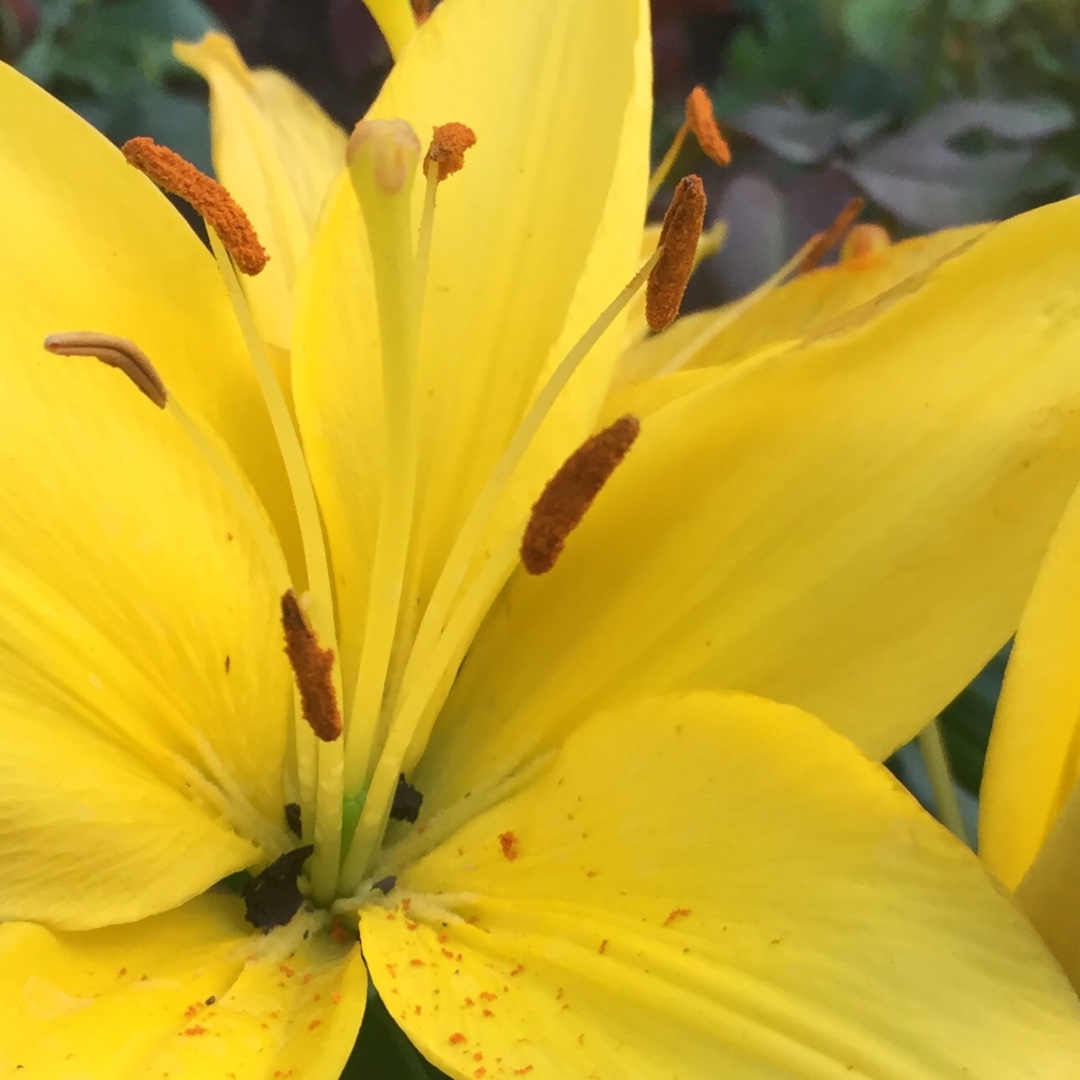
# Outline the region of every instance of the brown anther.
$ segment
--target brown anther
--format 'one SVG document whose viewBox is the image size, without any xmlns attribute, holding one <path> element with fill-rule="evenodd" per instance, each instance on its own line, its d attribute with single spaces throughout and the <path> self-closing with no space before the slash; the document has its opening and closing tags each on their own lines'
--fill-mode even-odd
<svg viewBox="0 0 1080 1080">
<path fill-rule="evenodd" d="M 796 271 L 799 274 L 804 274 L 818 267 L 823 259 L 833 247 L 841 241 L 854 223 L 865 206 L 865 200 L 856 196 L 850 199 L 828 228 L 812 237 L 805 254 Z"/>
<path fill-rule="evenodd" d="M 127 161 L 146 175 L 160 188 L 186 201 L 215 231 L 239 270 L 248 275 L 258 274 L 265 266 L 269 258 L 246 214 L 223 186 L 171 149 L 157 144 L 150 138 L 141 136 L 128 140 L 121 148 Z"/>
<path fill-rule="evenodd" d="M 455 121 L 434 127 L 432 141 L 425 157 L 424 166 L 426 171 L 429 164 L 433 163 L 438 165 L 438 180 L 442 181 L 463 168 L 465 152 L 476 143 L 476 134 L 466 125 Z"/>
<path fill-rule="evenodd" d="M 334 655 L 333 649 L 322 649 L 301 608 L 294 592 L 290 589 L 281 597 L 281 619 L 285 637 L 285 649 L 300 693 L 302 714 L 318 738 L 328 743 L 335 740 L 342 734 L 342 722 L 332 678 Z"/>
<path fill-rule="evenodd" d="M 626 455 L 640 433 L 640 421 L 632 415 L 625 415 L 581 445 L 566 461 L 547 484 L 533 508 L 522 541 L 520 551 L 522 562 L 528 572 L 537 575 L 551 571 L 563 550 L 568 536 L 578 525 L 606 482 Z"/>
<path fill-rule="evenodd" d="M 73 331 L 53 334 L 45 337 L 44 348 L 55 355 L 92 357 L 109 366 L 120 370 L 148 398 L 160 408 L 164 408 L 168 398 L 166 387 L 153 365 L 140 348 L 128 339 L 91 331 Z"/>
<path fill-rule="evenodd" d="M 660 256 L 649 276 L 646 294 L 646 316 L 649 327 L 654 331 L 664 330 L 677 316 L 693 266 L 697 247 L 702 231 L 706 206 L 706 197 L 701 179 L 694 174 L 679 180 L 664 219 L 659 240 Z"/>
<path fill-rule="evenodd" d="M 697 85 L 687 97 L 685 105 L 685 122 L 694 135 L 702 150 L 712 161 L 724 166 L 730 164 L 731 158 L 730 149 L 720 130 L 716 121 L 711 100 L 703 87 Z"/>
</svg>

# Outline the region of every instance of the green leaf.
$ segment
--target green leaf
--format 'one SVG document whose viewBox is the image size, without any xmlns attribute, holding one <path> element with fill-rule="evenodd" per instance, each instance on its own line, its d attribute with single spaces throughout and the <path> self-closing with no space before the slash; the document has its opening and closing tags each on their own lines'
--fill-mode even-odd
<svg viewBox="0 0 1080 1080">
<path fill-rule="evenodd" d="M 445 1075 L 424 1059 L 389 1014 L 373 986 L 369 986 L 368 1001 L 362 1027 L 353 1051 L 340 1080 L 446 1080 Z"/>
</svg>

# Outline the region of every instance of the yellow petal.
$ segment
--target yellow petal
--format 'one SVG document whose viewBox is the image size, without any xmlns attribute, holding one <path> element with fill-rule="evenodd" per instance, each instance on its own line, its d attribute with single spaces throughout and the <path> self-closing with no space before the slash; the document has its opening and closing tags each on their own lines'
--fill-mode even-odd
<svg viewBox="0 0 1080 1080">
<path fill-rule="evenodd" d="M 616 380 L 619 387 L 654 378 L 665 371 L 726 364 L 746 357 L 775 344 L 798 339 L 824 327 L 901 285 L 920 280 L 940 262 L 962 251 L 991 226 L 974 225 L 910 239 L 874 253 L 850 259 L 797 277 L 787 284 L 768 292 L 733 319 L 740 302 L 712 311 L 698 313 L 679 320 L 672 328 L 627 350 L 620 359 Z"/>
<path fill-rule="evenodd" d="M 222 33 L 210 32 L 198 44 L 178 43 L 173 47 L 178 58 L 202 74 L 210 86 L 214 162 L 217 176 L 248 214 L 271 258 L 263 272 L 243 282 L 260 333 L 267 342 L 286 350 L 290 345 L 294 287 L 298 266 L 306 253 L 323 201 L 344 160 L 345 135 L 312 98 L 279 72 L 263 69 L 252 71 L 247 67 L 232 41 Z"/>
<path fill-rule="evenodd" d="M 46 1080 L 89 1078 L 197 1077 L 201 1080 L 256 1079 L 289 1076 L 337 1080 L 360 1026 L 366 1000 L 366 976 L 358 946 L 337 945 L 324 930 L 302 938 L 299 924 L 255 937 L 243 920 L 240 901 L 223 895 L 202 897 L 177 910 L 132 925 L 75 933 L 53 933 L 29 922 L 0 925 L 0 1074 Z"/>
<path fill-rule="evenodd" d="M 570 540 L 558 566 L 542 578 L 514 577 L 487 616 L 434 732 L 430 771 L 419 783 L 462 791 L 559 741 L 580 712 L 651 692 L 713 687 L 743 689 L 811 709 L 874 756 L 887 755 L 939 711 L 1013 631 L 1043 549 L 1080 472 L 1080 307 L 1070 249 L 1080 238 L 1080 202 L 1068 201 L 1013 219 L 937 270 L 921 289 L 894 296 L 875 316 L 797 347 L 724 368 L 697 390 L 645 419 L 641 436 Z"/>
<path fill-rule="evenodd" d="M 1080 785 L 1075 785 L 1016 890 L 1016 898 L 1021 908 L 1041 935 L 1076 989 L 1080 992 L 1080 914 L 1077 901 L 1080 897 Z"/>
<path fill-rule="evenodd" d="M 59 331 L 94 329 L 136 341 L 189 411 L 199 413 L 224 438 L 252 481 L 290 552 L 296 549 L 296 523 L 280 455 L 229 301 L 213 259 L 169 202 L 89 125 L 11 68 L 0 64 L 0 159 L 7 163 L 0 184 L 0 229 L 6 240 L 0 250 L 0 277 L 18 298 L 3 310 L 3 337 L 6 354 L 37 356 L 44 336 Z"/>
<path fill-rule="evenodd" d="M 384 36 L 394 58 L 398 59 L 416 30 L 416 21 L 410 0 L 364 0 L 365 5 L 371 13 Z"/>
<path fill-rule="evenodd" d="M 811 716 L 746 695 L 703 695 L 646 700 L 583 723 L 540 779 L 471 822 L 397 879 L 398 910 L 364 909 L 360 929 L 372 979 L 390 1011 L 430 1060 L 455 1077 L 495 1076 L 776 1077 L 1016 1078 L 1072 1076 L 1080 1065 L 1080 1006 L 1038 938 L 967 850 L 929 818 L 887 775 Z"/>
<path fill-rule="evenodd" d="M 649 117 L 648 16 L 645 4 L 630 0 L 609 5 L 568 0 L 525 6 L 478 0 L 460 0 L 437 8 L 390 76 L 370 116 L 407 119 L 426 143 L 433 125 L 456 120 L 472 127 L 479 138 L 462 171 L 439 188 L 417 373 L 419 414 L 415 432 L 394 431 L 392 438 L 418 441 L 420 468 L 413 562 L 408 575 L 421 611 L 460 523 L 543 380 L 634 271 L 644 205 Z M 332 195 L 302 283 L 294 340 L 294 395 L 330 538 L 341 606 L 346 686 L 357 655 L 377 511 L 383 425 L 377 409 L 382 396 L 380 342 L 368 253 L 353 192 L 343 183 Z M 614 331 L 605 336 L 542 436 L 526 477 L 516 488 L 509 516 L 527 509 L 539 485 L 592 426 L 620 340 Z"/>
<path fill-rule="evenodd" d="M 252 465 L 261 427 L 235 410 L 259 410 L 241 366 L 245 361 L 213 263 L 164 200 L 91 130 L 11 70 L 0 67 L 0 95 L 6 108 L 0 143 L 7 169 L 0 215 L 10 241 L 2 250 L 14 298 L 0 312 L 0 428 L 3 432 L 0 498 L 0 756 L 6 782 L 0 787 L 0 918 L 34 919 L 69 928 L 136 919 L 184 901 L 238 867 L 272 858 L 291 840 L 284 826 L 282 777 L 292 692 L 276 614 L 285 568 L 280 556 L 263 558 L 276 547 L 269 520 L 262 523 L 263 545 L 170 413 L 157 410 L 120 375 L 91 359 L 50 356 L 42 342 L 52 331 L 92 328 L 128 335 L 146 348 L 170 385 L 217 423 Z M 253 477 L 274 483 L 274 470 L 252 467 Z"/>
<path fill-rule="evenodd" d="M 1016 887 L 1035 859 L 1080 776 L 1080 671 L 1076 662 L 1080 651 L 1080 495 L 1073 496 L 1051 541 L 1024 612 L 1010 658 L 992 730 L 981 791 L 979 851 L 986 863 L 1010 890 Z"/>
<path fill-rule="evenodd" d="M 51 357 L 40 346 L 41 333 L 13 322 L 8 314 L 0 363 L 4 480 L 0 488 L 0 764 L 6 781 L 0 787 L 0 918 L 25 918 L 74 928 L 138 918 L 184 901 L 234 869 L 275 856 L 289 838 L 283 824 L 282 770 L 290 723 L 291 685 L 277 615 L 285 563 L 268 566 L 241 510 L 227 498 L 217 475 L 191 445 L 171 414 L 158 411 L 120 375 L 91 359 Z"/>
</svg>

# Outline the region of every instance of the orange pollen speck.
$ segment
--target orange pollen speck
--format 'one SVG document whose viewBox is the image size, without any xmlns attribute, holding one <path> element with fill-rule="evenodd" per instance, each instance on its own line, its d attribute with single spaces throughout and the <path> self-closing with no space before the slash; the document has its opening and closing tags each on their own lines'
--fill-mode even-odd
<svg viewBox="0 0 1080 1080">
<path fill-rule="evenodd" d="M 813 237 L 807 251 L 797 269 L 797 273 L 804 274 L 816 268 L 828 252 L 841 241 L 852 226 L 865 206 L 865 201 L 857 196 L 850 199 L 828 228 Z"/>
<path fill-rule="evenodd" d="M 320 648 L 315 634 L 308 624 L 294 592 L 290 589 L 281 598 L 282 625 L 286 643 L 285 648 L 300 693 L 302 714 L 318 738 L 329 743 L 335 740 L 342 734 L 342 723 L 332 679 L 334 650 Z"/>
<path fill-rule="evenodd" d="M 499 834 L 499 840 L 503 856 L 509 861 L 513 861 L 518 855 L 517 847 L 518 841 L 515 833 L 510 831 Z"/>
<path fill-rule="evenodd" d="M 687 125 L 697 140 L 703 152 L 716 163 L 726 166 L 731 162 L 730 149 L 719 128 L 715 119 L 712 103 L 706 91 L 700 86 L 696 86 L 687 97 L 685 117 Z"/>
<path fill-rule="evenodd" d="M 137 137 L 127 141 L 121 149 L 127 161 L 146 175 L 162 189 L 186 201 L 212 226 L 240 270 L 247 275 L 257 275 L 265 266 L 269 258 L 246 214 L 223 186 L 203 173 L 175 151 L 157 144 L 150 137 Z"/>
<path fill-rule="evenodd" d="M 434 127 L 432 141 L 425 157 L 425 171 L 429 163 L 438 165 L 438 180 L 442 181 L 457 172 L 464 166 L 464 153 L 476 143 L 476 134 L 466 125 L 455 121 Z"/>
<path fill-rule="evenodd" d="M 625 415 L 589 439 L 570 456 L 547 484 L 533 508 L 522 540 L 520 552 L 525 569 L 531 574 L 541 574 L 551 570 L 564 549 L 567 537 L 579 524 L 608 479 L 626 455 L 640 432 L 640 422 L 633 415 Z"/>
<path fill-rule="evenodd" d="M 671 911 L 667 916 L 663 924 L 665 927 L 671 925 L 676 919 L 689 916 L 691 913 L 691 909 L 687 908 L 678 908 Z"/>
<path fill-rule="evenodd" d="M 454 1045 L 459 1045 L 467 1041 L 465 1035 L 460 1032 L 455 1032 L 450 1035 L 449 1038 L 450 1043 Z"/>
<path fill-rule="evenodd" d="M 90 331 L 73 331 L 53 334 L 45 337 L 44 346 L 47 351 L 55 355 L 92 357 L 107 365 L 121 371 L 144 395 L 160 408 L 164 408 L 168 399 L 167 390 L 160 376 L 150 361 L 138 346 L 129 340 L 111 335 Z"/>
<path fill-rule="evenodd" d="M 649 276 L 646 295 L 646 316 L 649 327 L 654 331 L 664 330 L 677 316 L 694 263 L 694 259 L 704 223 L 706 200 L 703 183 L 695 174 L 682 179 L 676 186 L 672 201 L 665 215 L 659 241 L 660 257 Z"/>
</svg>

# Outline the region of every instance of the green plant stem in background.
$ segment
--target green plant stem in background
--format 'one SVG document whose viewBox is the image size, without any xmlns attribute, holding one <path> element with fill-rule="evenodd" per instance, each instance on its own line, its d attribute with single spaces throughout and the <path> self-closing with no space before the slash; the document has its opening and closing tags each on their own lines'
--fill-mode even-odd
<svg viewBox="0 0 1080 1080">
<path fill-rule="evenodd" d="M 944 742 L 938 722 L 934 720 L 918 735 L 916 740 L 925 764 L 934 798 L 936 816 L 946 827 L 965 843 L 970 844 L 961 812 Z"/>
</svg>

